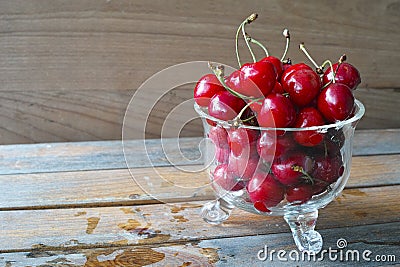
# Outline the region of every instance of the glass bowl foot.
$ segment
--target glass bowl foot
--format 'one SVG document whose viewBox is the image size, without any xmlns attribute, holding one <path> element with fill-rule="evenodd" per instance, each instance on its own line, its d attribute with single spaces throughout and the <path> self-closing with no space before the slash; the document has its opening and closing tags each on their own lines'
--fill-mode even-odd
<svg viewBox="0 0 400 267">
<path fill-rule="evenodd" d="M 201 210 L 201 216 L 207 223 L 216 225 L 220 224 L 229 218 L 229 217 L 234 206 L 222 199 L 218 199 L 204 204 L 202 209 Z"/>
<path fill-rule="evenodd" d="M 320 252 L 322 248 L 323 242 L 321 235 L 316 231 L 314 230 L 318 216 L 318 211 L 308 213 L 300 214 L 301 213 L 287 214 L 283 217 L 290 227 L 296 245 L 301 252 L 304 252 L 316 254 Z"/>
</svg>

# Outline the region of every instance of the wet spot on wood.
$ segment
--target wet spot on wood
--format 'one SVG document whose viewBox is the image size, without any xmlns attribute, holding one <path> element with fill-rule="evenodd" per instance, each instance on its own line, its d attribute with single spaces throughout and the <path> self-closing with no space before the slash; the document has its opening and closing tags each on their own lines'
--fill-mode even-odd
<svg viewBox="0 0 400 267">
<path fill-rule="evenodd" d="M 366 196 L 368 195 L 364 192 L 358 189 L 349 189 L 344 191 L 343 190 L 343 194 L 347 195 L 358 196 Z"/>
<path fill-rule="evenodd" d="M 361 217 L 367 217 L 368 213 L 364 211 L 355 211 L 353 212 L 356 216 Z"/>
<path fill-rule="evenodd" d="M 87 226 L 86 233 L 88 234 L 92 234 L 93 232 L 96 228 L 100 219 L 99 217 L 89 217 L 91 218 L 87 218 Z"/>
<path fill-rule="evenodd" d="M 173 218 L 178 222 L 186 222 L 189 220 L 183 217 L 185 216 L 180 215 L 174 215 Z"/>
<path fill-rule="evenodd" d="M 139 247 L 134 249 L 120 250 L 105 250 L 87 255 L 86 254 L 87 260 L 84 266 L 86 267 L 90 267 L 94 266 L 99 267 L 120 266 L 135 267 L 151 265 L 161 261 L 165 258 L 165 254 L 154 250 L 150 248 Z"/>
<path fill-rule="evenodd" d="M 73 215 L 77 217 L 80 216 L 85 215 L 88 213 L 85 211 L 81 211 L 76 213 Z"/>
<path fill-rule="evenodd" d="M 141 226 L 141 223 L 138 221 L 134 219 L 127 219 L 129 220 L 125 223 L 122 223 L 118 224 L 118 227 L 122 229 L 127 231 L 131 231 L 134 230 L 140 226 Z"/>
<path fill-rule="evenodd" d="M 120 208 L 125 214 L 134 214 L 135 213 L 132 208 L 122 208 L 124 207 Z"/>
<path fill-rule="evenodd" d="M 137 243 L 142 244 L 150 244 L 159 243 L 163 243 L 169 240 L 170 239 L 170 235 L 168 234 L 158 234 L 154 233 L 154 235 L 149 235 L 149 237 L 146 237 L 137 241 L 139 242 Z"/>
<path fill-rule="evenodd" d="M 191 262 L 184 262 L 183 264 L 178 267 L 186 267 L 191 265 L 193 263 Z"/>
<path fill-rule="evenodd" d="M 171 213 L 177 213 L 188 208 L 199 208 L 203 206 L 199 204 L 185 203 L 186 204 L 178 205 L 180 206 L 175 205 L 171 207 Z"/>
<path fill-rule="evenodd" d="M 117 245 L 128 245 L 128 240 L 126 239 L 122 239 L 124 240 L 119 240 L 110 242 L 110 244 Z"/>
<path fill-rule="evenodd" d="M 217 252 L 217 249 L 213 248 L 200 248 L 200 253 L 207 257 L 210 264 L 211 263 L 215 263 L 219 261 L 220 260 L 219 256 Z"/>
</svg>

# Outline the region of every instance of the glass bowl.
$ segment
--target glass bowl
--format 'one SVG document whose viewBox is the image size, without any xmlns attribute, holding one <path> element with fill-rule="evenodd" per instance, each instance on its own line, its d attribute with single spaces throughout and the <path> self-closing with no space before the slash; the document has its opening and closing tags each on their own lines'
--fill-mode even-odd
<svg viewBox="0 0 400 267">
<path fill-rule="evenodd" d="M 311 253 L 318 253 L 322 248 L 322 236 L 314 230 L 318 215 L 318 209 L 323 208 L 341 193 L 349 177 L 352 157 L 352 142 L 356 125 L 364 114 L 365 110 L 363 104 L 356 99 L 354 115 L 349 119 L 333 124 L 303 128 L 264 128 L 251 126 L 231 121 L 222 121 L 208 115 L 207 108 L 203 108 L 195 104 L 195 109 L 202 119 L 204 128 L 204 136 L 212 141 L 206 142 L 205 161 L 211 184 L 218 198 L 204 205 L 201 213 L 202 219 L 211 224 L 219 224 L 226 220 L 234 207 L 256 214 L 271 216 L 283 216 L 290 228 L 295 242 L 299 250 Z M 312 140 L 311 145 L 306 141 Z"/>
</svg>

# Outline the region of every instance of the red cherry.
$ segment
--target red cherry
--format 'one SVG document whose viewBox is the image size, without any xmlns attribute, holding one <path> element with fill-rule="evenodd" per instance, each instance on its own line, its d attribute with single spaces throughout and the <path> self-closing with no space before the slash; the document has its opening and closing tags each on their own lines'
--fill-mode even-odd
<svg viewBox="0 0 400 267">
<path fill-rule="evenodd" d="M 244 186 L 242 182 L 238 181 L 235 180 L 233 176 L 229 175 L 227 171 L 228 165 L 226 164 L 221 164 L 216 167 L 213 173 L 213 181 L 216 183 L 224 189 L 228 191 L 236 191 L 240 190 L 245 187 Z"/>
<path fill-rule="evenodd" d="M 231 74 L 228 78 L 226 83 L 228 87 L 241 94 L 252 97 L 261 97 L 266 95 L 270 93 L 275 85 L 276 79 L 276 73 L 273 64 L 269 62 L 265 61 L 263 62 L 259 61 L 254 63 L 246 63 L 240 68 L 239 73 L 236 71 Z"/>
<path fill-rule="evenodd" d="M 300 70 L 305 69 L 313 71 L 313 69 L 309 66 L 304 63 L 300 63 L 293 65 L 285 64 L 284 67 L 285 69 L 281 77 L 281 84 L 284 84 L 282 83 L 287 82 L 288 77 L 294 73 L 295 72 Z"/>
<path fill-rule="evenodd" d="M 262 107 L 258 115 L 258 122 L 261 127 L 272 127 L 281 128 L 288 127 L 292 126 L 295 121 L 296 117 L 296 111 L 291 101 L 286 97 L 280 94 L 274 93 L 270 93 L 263 101 Z"/>
<path fill-rule="evenodd" d="M 346 62 L 344 62 L 340 64 L 339 69 L 338 67 L 338 63 L 336 63 L 332 65 L 334 71 L 335 70 L 336 71 L 335 80 L 337 83 L 341 83 L 347 85 L 351 90 L 355 90 L 360 83 L 361 83 L 361 79 L 359 71 L 352 65 Z M 323 83 L 326 84 L 332 80 L 333 78 L 333 74 L 332 69 L 330 66 L 325 72 L 323 78 Z"/>
<path fill-rule="evenodd" d="M 208 119 L 206 119 L 207 124 L 208 124 L 213 127 L 218 125 L 217 124 L 215 121 Z"/>
<path fill-rule="evenodd" d="M 224 148 L 216 147 L 215 154 L 215 160 L 220 163 L 228 163 L 230 151 L 228 148 Z"/>
<path fill-rule="evenodd" d="M 324 120 L 322 116 L 318 110 L 312 107 L 307 107 L 300 110 L 295 123 L 293 127 L 300 128 L 324 125 Z M 293 133 L 295 139 L 298 144 L 305 146 L 309 146 L 309 147 L 318 145 L 323 140 L 324 136 L 323 134 L 316 131 L 297 131 Z"/>
<path fill-rule="evenodd" d="M 229 76 L 225 78 L 225 82 L 228 87 L 237 92 L 239 92 L 241 89 L 241 83 L 242 77 L 241 79 L 242 74 L 240 70 L 235 70 L 237 71 L 232 72 Z"/>
<path fill-rule="evenodd" d="M 229 147 L 228 140 L 228 134 L 224 127 L 216 126 L 215 127 L 211 127 L 209 131 L 208 136 L 213 142 L 216 147 L 223 148 L 227 148 Z"/>
<path fill-rule="evenodd" d="M 285 92 L 280 82 L 276 82 L 276 83 L 272 91 L 272 92 L 281 94 L 285 93 Z"/>
<path fill-rule="evenodd" d="M 339 177 L 343 174 L 344 170 L 343 162 L 341 157 L 342 156 L 338 155 L 333 157 L 328 157 L 322 156 L 316 157 L 314 170 L 311 172 L 311 176 L 315 179 L 315 184 L 321 183 L 325 185 L 328 185 L 332 183 L 337 181 Z"/>
<path fill-rule="evenodd" d="M 286 197 L 287 201 L 292 203 L 301 204 L 306 202 L 311 199 L 313 194 L 314 194 L 314 190 L 313 186 L 306 184 L 302 184 L 294 187 L 288 187 L 286 190 Z"/>
<path fill-rule="evenodd" d="M 272 63 L 275 69 L 276 73 L 277 80 L 279 81 L 283 72 L 283 63 L 277 58 L 273 56 L 270 56 L 266 57 L 259 61 L 266 61 Z"/>
<path fill-rule="evenodd" d="M 284 197 L 284 189 L 274 178 L 272 174 L 260 172 L 255 174 L 249 182 L 247 188 L 249 195 L 251 201 L 256 209 L 263 212 L 269 212 L 268 208 L 273 207 L 280 203 Z"/>
<path fill-rule="evenodd" d="M 283 72 L 284 72 L 289 68 L 293 65 L 292 64 L 290 58 L 287 62 L 283 63 Z M 281 77 L 282 79 L 282 76 Z"/>
<path fill-rule="evenodd" d="M 209 104 L 211 99 L 216 93 L 221 91 L 225 91 L 225 89 L 218 80 L 214 74 L 208 74 L 200 78 L 196 85 L 194 89 L 194 99 L 196 103 L 200 106 L 207 107 Z"/>
<path fill-rule="evenodd" d="M 301 181 L 300 177 L 304 175 L 301 171 L 300 168 L 307 173 L 311 172 L 314 166 L 314 162 L 312 158 L 301 152 L 295 152 L 284 158 L 279 158 L 272 164 L 271 169 L 273 173 L 279 182 L 285 185 L 296 185 Z"/>
<path fill-rule="evenodd" d="M 233 155 L 235 156 L 239 156 L 243 155 L 247 157 L 254 152 L 257 153 L 256 151 L 253 152 L 254 149 L 251 149 L 251 146 L 255 147 L 255 142 L 257 141 L 259 134 L 260 133 L 256 130 L 244 128 L 239 128 L 231 130 L 228 132 L 229 140 L 229 146 Z"/>
<path fill-rule="evenodd" d="M 328 143 L 329 146 L 328 149 L 333 149 L 333 145 L 334 146 L 339 150 L 342 148 L 345 142 L 345 136 L 342 129 L 339 129 L 331 128 L 328 130 L 328 134 L 327 134 L 325 139 Z"/>
<path fill-rule="evenodd" d="M 263 131 L 260 136 L 257 143 L 257 150 L 260 156 L 264 161 L 269 163 L 280 157 L 284 155 L 290 151 L 296 149 L 296 144 L 294 141 L 292 136 L 288 133 L 287 133 L 282 136 L 276 136 L 275 132 L 269 131 Z"/>
<path fill-rule="evenodd" d="M 300 107 L 303 107 L 311 103 L 313 99 L 317 96 L 321 87 L 321 80 L 318 74 L 312 70 L 306 68 L 302 68 L 292 72 L 282 81 L 282 85 L 284 89 L 290 96 L 294 104 Z M 286 70 L 289 71 L 290 69 Z"/>
<path fill-rule="evenodd" d="M 319 111 L 320 111 L 327 121 L 332 123 L 337 121 L 341 121 L 347 119 L 351 114 L 354 108 L 354 97 L 350 88 L 346 85 L 338 83 L 332 83 L 323 90 L 318 97 L 317 102 L 317 106 Z"/>
<path fill-rule="evenodd" d="M 246 108 L 246 109 L 241 117 L 241 120 L 243 120 L 243 123 L 246 125 L 258 127 L 259 126 L 257 121 L 256 114 L 251 108 Z"/>
<path fill-rule="evenodd" d="M 263 167 L 261 162 L 260 162 L 258 157 L 249 158 L 243 157 L 235 157 L 235 156 L 231 154 L 229 158 L 229 161 L 227 171 L 230 175 L 238 179 L 235 180 L 241 180 L 245 182 L 247 182 L 252 177 L 255 172 L 262 169 Z"/>
<path fill-rule="evenodd" d="M 208 107 L 208 111 L 209 115 L 221 120 L 225 120 L 226 121 L 234 119 L 241 110 L 247 104 L 243 100 L 237 97 L 233 96 L 230 92 L 226 91 L 222 91 L 215 94 L 211 99 L 210 103 Z"/>
</svg>

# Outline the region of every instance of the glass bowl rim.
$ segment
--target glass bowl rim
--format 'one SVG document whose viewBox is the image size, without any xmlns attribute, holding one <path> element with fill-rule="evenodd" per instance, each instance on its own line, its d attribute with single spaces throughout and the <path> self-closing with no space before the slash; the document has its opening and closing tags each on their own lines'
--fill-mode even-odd
<svg viewBox="0 0 400 267">
<path fill-rule="evenodd" d="M 365 108 L 363 104 L 359 100 L 355 99 L 355 104 L 358 109 L 356 113 L 351 118 L 341 121 L 335 123 L 318 126 L 305 127 L 301 128 L 286 128 L 264 127 L 251 126 L 247 125 L 241 124 L 236 128 L 243 128 L 256 130 L 267 131 L 286 131 L 290 132 L 301 131 L 311 131 L 309 130 L 318 131 L 325 131 L 332 128 L 340 129 L 344 126 L 357 121 L 361 119 L 365 112 Z M 231 121 L 227 121 L 221 120 L 211 116 L 205 112 L 202 107 L 201 107 L 196 103 L 194 103 L 194 108 L 197 113 L 203 118 L 216 122 L 223 126 L 230 127 L 235 127 Z"/>
</svg>

